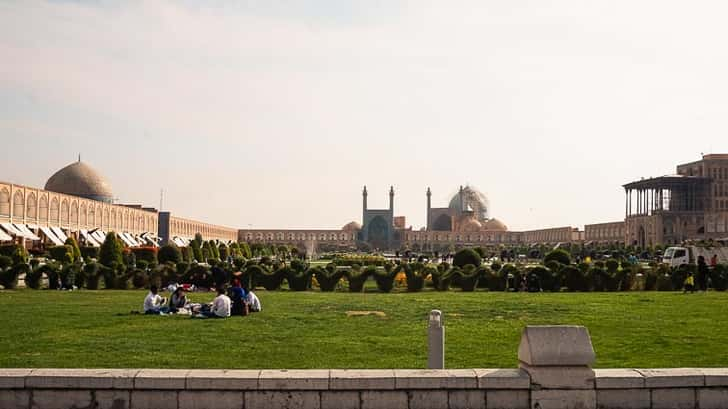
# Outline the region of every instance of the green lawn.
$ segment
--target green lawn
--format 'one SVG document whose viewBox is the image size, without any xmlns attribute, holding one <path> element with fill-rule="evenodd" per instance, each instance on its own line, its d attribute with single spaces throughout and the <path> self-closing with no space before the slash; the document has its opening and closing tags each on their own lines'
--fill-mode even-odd
<svg viewBox="0 0 728 409">
<path fill-rule="evenodd" d="M 171 368 L 423 368 L 426 363 L 426 318 L 430 309 L 439 308 L 444 312 L 446 329 L 446 366 L 452 368 L 479 367 L 516 367 L 517 348 L 521 330 L 526 324 L 580 324 L 588 327 L 596 350 L 598 367 L 728 367 L 728 293 L 693 294 L 644 292 L 636 293 L 588 293 L 530 294 L 435 292 L 380 294 L 376 293 L 258 292 L 264 311 L 246 318 L 236 317 L 226 320 L 193 320 L 186 317 L 164 317 L 129 315 L 130 310 L 140 309 L 145 293 L 141 291 L 87 291 L 67 292 L 21 290 L 0 292 L 0 307 L 5 312 L 0 317 L 0 367 L 148 367 Z M 347 317 L 346 311 L 373 310 L 385 312 L 386 317 L 372 316 Z M 194 293 L 189 297 L 196 302 L 207 302 L 213 298 L 212 293 Z"/>
</svg>

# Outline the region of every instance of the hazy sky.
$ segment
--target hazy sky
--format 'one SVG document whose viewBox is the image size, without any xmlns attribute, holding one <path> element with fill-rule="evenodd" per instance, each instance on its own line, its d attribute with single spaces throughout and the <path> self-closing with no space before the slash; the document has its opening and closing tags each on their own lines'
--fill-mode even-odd
<svg viewBox="0 0 728 409">
<path fill-rule="evenodd" d="M 0 180 L 41 187 L 53 172 L 75 160 L 78 153 L 109 179 L 120 202 L 158 206 L 160 189 L 165 188 L 164 208 L 174 214 L 241 228 L 336 228 L 361 217 L 361 187 L 368 185 L 370 207 L 386 207 L 390 183 L 396 188 L 395 211 L 417 229 L 425 223 L 425 189 L 432 187 L 434 206 L 445 206 L 460 184 L 473 184 L 489 196 L 493 214 L 514 230 L 614 221 L 624 217 L 624 182 L 674 172 L 676 164 L 700 159 L 700 152 L 727 152 L 728 84 L 728 5 L 723 1 L 523 1 L 267 0 L 234 2 L 212 1 L 0 1 Z"/>
</svg>

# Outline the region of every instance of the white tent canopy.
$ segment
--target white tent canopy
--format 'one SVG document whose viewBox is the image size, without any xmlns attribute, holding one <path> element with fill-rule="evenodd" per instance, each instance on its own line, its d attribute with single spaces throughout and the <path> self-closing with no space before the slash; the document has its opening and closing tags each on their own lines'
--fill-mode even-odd
<svg viewBox="0 0 728 409">
<path fill-rule="evenodd" d="M 58 238 L 65 243 L 65 242 L 68 238 L 63 231 L 63 230 L 57 227 L 51 227 L 51 229 Z"/>
<path fill-rule="evenodd" d="M 85 230 L 80 230 L 80 233 L 87 243 L 88 244 L 94 247 L 98 247 L 101 245 Z"/>
<path fill-rule="evenodd" d="M 26 225 L 22 224 L 15 224 L 15 227 L 22 232 L 24 237 L 34 241 L 39 241 L 41 237 L 39 237 L 29 229 Z"/>
<path fill-rule="evenodd" d="M 46 237 L 50 240 L 56 245 L 63 245 L 64 243 L 54 234 L 50 228 L 44 226 L 40 226 L 40 229 Z"/>
<path fill-rule="evenodd" d="M 12 241 L 12 237 L 6 233 L 1 228 L 0 230 L 0 241 Z"/>
</svg>

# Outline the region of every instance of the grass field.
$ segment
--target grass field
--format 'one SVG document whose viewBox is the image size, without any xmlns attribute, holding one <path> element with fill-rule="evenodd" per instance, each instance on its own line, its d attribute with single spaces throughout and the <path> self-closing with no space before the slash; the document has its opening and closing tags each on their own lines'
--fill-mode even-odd
<svg viewBox="0 0 728 409">
<path fill-rule="evenodd" d="M 444 312 L 446 329 L 446 366 L 452 368 L 479 367 L 516 367 L 517 347 L 522 328 L 528 324 L 581 324 L 589 328 L 597 355 L 596 367 L 728 367 L 728 293 L 691 294 L 646 292 L 632 293 L 586 293 L 528 294 L 437 292 L 380 294 L 376 293 L 257 292 L 263 306 L 263 313 L 223 320 L 193 320 L 187 317 L 130 315 L 130 310 L 140 310 L 145 291 L 87 291 L 67 292 L 20 290 L 0 292 L 0 367 L 119 367 L 198 368 L 423 368 L 426 364 L 426 318 L 430 309 L 439 308 Z M 346 311 L 382 311 L 386 316 L 347 316 Z M 213 293 L 194 293 L 189 296 L 193 302 L 209 302 Z"/>
</svg>

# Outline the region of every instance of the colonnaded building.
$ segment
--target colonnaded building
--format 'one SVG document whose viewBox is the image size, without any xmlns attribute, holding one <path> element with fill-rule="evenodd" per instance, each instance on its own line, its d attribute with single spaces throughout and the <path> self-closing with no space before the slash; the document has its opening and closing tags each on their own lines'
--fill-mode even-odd
<svg viewBox="0 0 728 409">
<path fill-rule="evenodd" d="M 179 217 L 169 212 L 134 204 L 114 204 L 114 196 L 109 184 L 99 173 L 80 160 L 63 168 L 49 178 L 44 189 L 0 182 L 0 241 L 16 240 L 31 245 L 62 244 L 69 235 L 88 245 L 99 246 L 107 232 L 114 231 L 130 247 L 171 242 L 184 247 L 199 232 L 206 240 L 259 242 L 271 244 L 288 244 L 311 250 L 363 249 L 388 250 L 404 249 L 437 251 L 466 246 L 553 244 L 578 242 L 645 246 L 680 243 L 686 240 L 723 239 L 728 238 L 728 154 L 707 154 L 699 161 L 678 165 L 676 174 L 640 180 L 625 184 L 625 220 L 585 225 L 584 230 L 570 226 L 523 231 L 510 231 L 505 223 L 490 215 L 490 200 L 473 186 L 461 186 L 445 207 L 432 207 L 432 190 L 427 188 L 424 193 L 427 219 L 426 226 L 418 230 L 408 227 L 404 216 L 395 216 L 395 190 L 390 186 L 388 209 L 369 209 L 367 187 L 362 190 L 362 222 L 351 221 L 339 229 L 237 229 Z"/>
</svg>

